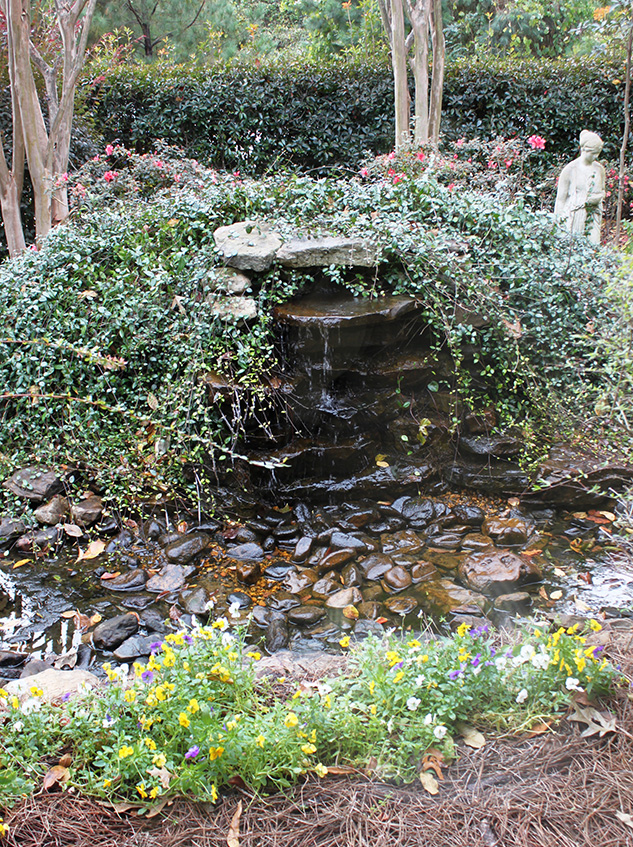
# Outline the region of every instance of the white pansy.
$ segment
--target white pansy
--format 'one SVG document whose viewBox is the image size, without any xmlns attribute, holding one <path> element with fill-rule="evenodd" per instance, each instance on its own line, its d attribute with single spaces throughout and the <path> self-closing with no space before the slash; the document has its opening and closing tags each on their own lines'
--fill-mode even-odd
<svg viewBox="0 0 633 847">
<path fill-rule="evenodd" d="M 42 699 L 34 697 L 30 697 L 22 703 L 21 708 L 22 714 L 28 715 L 34 712 L 39 712 L 42 707 Z"/>
<path fill-rule="evenodd" d="M 422 673 L 421 675 L 417 676 L 415 680 L 415 684 L 417 687 L 421 687 L 425 681 L 425 677 Z"/>
<path fill-rule="evenodd" d="M 495 665 L 498 671 L 499 670 L 503 670 L 507 665 L 507 658 L 504 656 L 498 656 L 495 660 Z"/>
<path fill-rule="evenodd" d="M 411 711 L 415 711 L 421 703 L 421 699 L 414 697 L 416 696 L 412 696 L 408 698 L 406 703 L 407 709 Z"/>
<path fill-rule="evenodd" d="M 443 739 L 447 733 L 447 728 L 443 725 L 439 725 L 434 728 L 433 733 L 435 737 L 439 740 Z"/>
<path fill-rule="evenodd" d="M 231 618 L 238 618 L 240 614 L 240 601 L 234 601 L 229 605 L 228 613 Z"/>
<path fill-rule="evenodd" d="M 521 689 L 517 695 L 516 699 L 516 703 L 519 704 L 523 703 L 528 697 L 528 693 L 527 689 L 523 688 L 524 689 Z"/>
<path fill-rule="evenodd" d="M 429 713 L 429 714 L 426 715 L 424 719 L 424 723 L 425 725 L 429 725 L 433 723 L 433 715 Z"/>
<path fill-rule="evenodd" d="M 551 660 L 549 655 L 541 644 L 541 651 L 537 653 L 531 658 L 531 662 L 534 667 L 539 670 L 546 670 L 549 665 Z"/>
<path fill-rule="evenodd" d="M 567 677 L 565 684 L 567 689 L 570 690 L 583 691 L 583 689 L 580 685 L 578 679 L 573 677 Z"/>
</svg>

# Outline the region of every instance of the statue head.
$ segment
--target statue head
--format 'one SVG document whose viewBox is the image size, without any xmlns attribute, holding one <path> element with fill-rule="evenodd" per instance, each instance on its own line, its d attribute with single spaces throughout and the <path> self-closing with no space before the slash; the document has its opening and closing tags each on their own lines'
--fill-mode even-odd
<svg viewBox="0 0 633 847">
<path fill-rule="evenodd" d="M 604 143 L 600 136 L 596 133 L 586 130 L 580 132 L 579 141 L 581 151 L 594 154 L 594 158 L 597 158 L 603 149 Z"/>
</svg>

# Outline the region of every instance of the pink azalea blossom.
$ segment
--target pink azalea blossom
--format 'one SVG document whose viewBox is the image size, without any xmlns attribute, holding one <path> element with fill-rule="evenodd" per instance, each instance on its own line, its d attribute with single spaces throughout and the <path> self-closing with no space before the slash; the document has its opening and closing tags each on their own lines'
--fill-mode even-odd
<svg viewBox="0 0 633 847">
<path fill-rule="evenodd" d="M 390 177 L 394 177 L 396 172 L 395 171 L 393 168 L 389 168 L 387 174 Z"/>
<path fill-rule="evenodd" d="M 395 185 L 406 178 L 406 176 L 403 172 L 399 174 L 395 174 L 393 178 L 393 184 Z"/>
<path fill-rule="evenodd" d="M 392 151 L 388 154 L 387 159 L 390 161 L 394 160 L 396 158 L 396 154 L 395 151 Z"/>
<path fill-rule="evenodd" d="M 95 155 L 92 160 L 94 162 L 99 162 L 100 158 L 99 155 Z"/>
<path fill-rule="evenodd" d="M 423 151 L 419 151 L 417 154 L 417 159 L 421 162 L 423 162 L 425 160 L 426 156 L 424 152 Z"/>
<path fill-rule="evenodd" d="M 538 135 L 532 135 L 527 140 L 529 145 L 534 149 L 543 150 L 545 147 L 546 142 L 545 139 Z"/>
<path fill-rule="evenodd" d="M 105 152 L 107 156 L 111 156 L 114 152 L 114 148 L 113 145 L 109 144 L 105 146 Z"/>
<path fill-rule="evenodd" d="M 465 138 L 461 138 L 456 142 L 456 146 L 458 147 L 462 147 L 463 146 L 465 142 Z"/>
<path fill-rule="evenodd" d="M 452 182 L 448 184 L 448 189 L 449 191 L 453 191 L 455 187 L 455 183 Z"/>
<path fill-rule="evenodd" d="M 511 159 L 505 159 L 504 162 L 506 168 L 510 168 L 513 162 L 513 160 Z"/>
<path fill-rule="evenodd" d="M 116 179 L 117 174 L 113 171 L 108 171 L 104 173 L 104 180 L 109 183 Z"/>
<path fill-rule="evenodd" d="M 364 177 L 368 177 L 369 173 L 368 168 L 366 167 L 364 167 L 360 169 L 360 176 L 364 178 Z"/>
</svg>

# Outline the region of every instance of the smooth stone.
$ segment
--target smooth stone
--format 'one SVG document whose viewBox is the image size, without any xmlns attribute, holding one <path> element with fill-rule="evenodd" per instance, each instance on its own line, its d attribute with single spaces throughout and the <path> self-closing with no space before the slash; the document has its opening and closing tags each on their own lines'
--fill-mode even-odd
<svg viewBox="0 0 633 847">
<path fill-rule="evenodd" d="M 143 588 L 147 581 L 147 575 L 144 570 L 138 568 L 124 573 L 107 581 L 107 588 L 114 591 L 128 591 L 137 590 Z"/>
<path fill-rule="evenodd" d="M 367 549 L 365 542 L 352 535 L 345 533 L 334 531 L 331 535 L 329 541 L 330 547 L 340 550 L 350 550 L 359 553 L 365 552 Z"/>
<path fill-rule="evenodd" d="M 91 496 L 71 505 L 71 518 L 78 526 L 86 527 L 96 523 L 101 517 L 103 510 L 103 503 L 102 498 L 96 495 Z"/>
<path fill-rule="evenodd" d="M 374 620 L 382 615 L 382 604 L 374 601 L 364 601 L 356 606 L 357 609 L 361 618 L 365 618 Z"/>
<path fill-rule="evenodd" d="M 491 539 L 489 536 L 478 533 L 472 533 L 465 536 L 462 540 L 462 550 L 481 551 L 491 547 L 492 543 Z"/>
<path fill-rule="evenodd" d="M 288 240 L 277 250 L 276 258 L 284 267 L 297 268 L 340 266 L 373 267 L 378 263 L 378 252 L 377 247 L 366 239 L 359 237 L 329 236 L 320 237 L 298 237 Z"/>
<path fill-rule="evenodd" d="M 265 637 L 265 642 L 266 648 L 269 653 L 273 653 L 286 647 L 289 640 L 289 635 L 288 626 L 285 620 L 281 618 L 276 618 L 271 620 L 266 630 Z"/>
<path fill-rule="evenodd" d="M 14 680 L 4 685 L 5 689 L 10 696 L 16 696 L 22 701 L 31 698 L 30 689 L 33 685 L 42 690 L 42 699 L 49 703 L 61 701 L 64 695 L 76 693 L 86 687 L 95 688 L 99 682 L 98 677 L 83 669 L 60 670 L 50 668 L 22 680 Z"/>
<path fill-rule="evenodd" d="M 401 597 L 397 598 L 388 598 L 384 603 L 385 608 L 391 613 L 403 616 L 410 614 L 418 607 L 418 601 L 411 597 Z"/>
<path fill-rule="evenodd" d="M 163 528 L 161 524 L 156 520 L 150 520 L 144 527 L 144 532 L 146 539 L 152 541 L 156 541 L 163 532 Z"/>
<path fill-rule="evenodd" d="M 312 549 L 313 543 L 313 537 L 302 536 L 298 541 L 295 547 L 292 557 L 292 561 L 298 564 L 304 563 L 307 559 Z"/>
<path fill-rule="evenodd" d="M 461 586 L 449 579 L 444 578 L 439 580 L 430 580 L 422 583 L 417 590 L 425 599 L 424 605 L 425 609 L 430 605 L 430 611 L 435 615 L 445 615 L 460 607 L 469 605 L 482 610 L 486 608 L 487 602 L 484 596 Z"/>
<path fill-rule="evenodd" d="M 214 533 L 218 531 L 221 527 L 221 523 L 217 520 L 210 518 L 208 518 L 195 525 L 194 530 L 200 532 Z"/>
<path fill-rule="evenodd" d="M 261 221 L 247 220 L 218 228 L 213 233 L 216 246 L 228 265 L 239 270 L 251 270 L 257 272 L 263 272 L 269 269 L 272 265 L 277 252 L 281 247 L 283 242 L 280 236 L 271 230 L 270 225 Z"/>
<path fill-rule="evenodd" d="M 16 651 L 4 650 L 0 650 L 0 668 L 14 667 L 18 667 L 24 664 L 29 659 L 30 655 L 29 653 Z"/>
<path fill-rule="evenodd" d="M 438 548 L 450 550 L 456 550 L 461 546 L 462 540 L 460 536 L 452 534 L 442 534 L 444 535 L 435 536 L 428 539 L 429 544 Z"/>
<path fill-rule="evenodd" d="M 464 452 L 479 456 L 501 458 L 509 458 L 517 456 L 526 444 L 522 438 L 507 434 L 505 435 L 493 435 L 461 436 L 459 444 L 459 449 Z"/>
<path fill-rule="evenodd" d="M 529 527 L 526 521 L 518 518 L 496 518 L 488 517 L 483 525 L 483 532 L 493 538 L 498 546 L 508 546 L 524 544 L 527 541 L 529 533 Z"/>
<path fill-rule="evenodd" d="M 300 600 L 295 596 L 284 591 L 280 591 L 270 596 L 267 601 L 269 608 L 275 611 L 286 612 L 293 608 L 295 608 L 301 604 Z"/>
<path fill-rule="evenodd" d="M 203 553 L 209 549 L 212 540 L 208 534 L 201 532 L 193 532 L 186 535 L 181 536 L 167 545 L 164 551 L 168 562 L 175 565 L 185 565 L 200 557 Z"/>
<path fill-rule="evenodd" d="M 317 606 L 302 606 L 288 611 L 288 621 L 298 626 L 310 626 L 316 623 L 326 615 L 325 610 Z"/>
<path fill-rule="evenodd" d="M 37 466 L 30 466 L 16 470 L 2 485 L 19 498 L 35 502 L 41 502 L 49 499 L 63 488 L 63 483 L 54 472 Z"/>
<path fill-rule="evenodd" d="M 167 547 L 170 544 L 175 541 L 182 539 L 183 535 L 175 530 L 171 529 L 166 531 L 159 536 L 157 540 L 158 545 L 163 548 Z"/>
<path fill-rule="evenodd" d="M 46 503 L 40 506 L 34 511 L 34 515 L 38 523 L 51 526 L 54 526 L 59 523 L 70 514 L 70 506 L 67 498 L 61 495 L 57 494 Z"/>
<path fill-rule="evenodd" d="M 222 292 L 232 295 L 238 295 L 243 294 L 250 289 L 251 283 L 249 277 L 232 268 L 226 267 L 215 267 L 210 272 L 207 278 L 211 290 Z"/>
<path fill-rule="evenodd" d="M 275 613 L 268 607 L 257 605 L 252 609 L 252 621 L 259 627 L 263 629 L 267 627 Z"/>
<path fill-rule="evenodd" d="M 261 574 L 261 567 L 259 563 L 255 561 L 237 561 L 236 568 L 236 576 L 239 581 L 247 585 L 251 585 L 257 582 Z"/>
<path fill-rule="evenodd" d="M 39 659 L 30 659 L 21 671 L 19 679 L 23 679 L 33 676 L 52 667 L 51 662 Z"/>
<path fill-rule="evenodd" d="M 49 546 L 57 544 L 62 539 L 61 530 L 56 527 L 48 527 L 45 529 L 40 529 L 33 532 L 29 532 L 17 540 L 15 547 L 18 550 L 26 552 L 34 550 L 46 550 Z"/>
<path fill-rule="evenodd" d="M 495 595 L 503 594 L 513 590 L 516 585 L 529 581 L 535 581 L 541 578 L 541 572 L 539 568 L 534 562 L 526 560 L 509 551 L 491 551 L 471 554 L 460 563 L 459 570 L 460 577 L 468 586 L 476 591 L 491 593 Z"/>
<path fill-rule="evenodd" d="M 299 573 L 289 573 L 282 583 L 285 590 L 292 594 L 297 594 L 309 588 L 317 581 L 317 574 L 309 568 Z"/>
<path fill-rule="evenodd" d="M 412 582 L 412 578 L 408 571 L 401 567 L 395 566 L 384 574 L 382 579 L 383 585 L 387 591 L 394 592 L 398 592 L 404 590 L 410 586 Z"/>
<path fill-rule="evenodd" d="M 168 564 L 163 567 L 160 572 L 150 577 L 145 586 L 146 590 L 152 593 L 170 593 L 180 590 L 185 583 L 187 573 L 182 565 L 175 564 Z"/>
<path fill-rule="evenodd" d="M 354 563 L 350 563 L 342 570 L 341 575 L 342 582 L 345 587 L 360 586 L 362 582 L 362 576 L 359 567 Z"/>
<path fill-rule="evenodd" d="M 378 581 L 364 585 L 362 592 L 364 601 L 373 601 L 380 600 L 384 594 L 382 586 Z"/>
<path fill-rule="evenodd" d="M 385 519 L 372 522 L 367 528 L 368 531 L 374 535 L 381 535 L 385 533 L 389 533 L 398 531 L 402 529 L 406 526 L 406 522 L 402 518 L 395 517 L 386 517 Z"/>
<path fill-rule="evenodd" d="M 139 625 L 139 616 L 131 612 L 104 621 L 97 625 L 93 633 L 93 643 L 96 648 L 104 650 L 113 650 L 138 631 Z"/>
<path fill-rule="evenodd" d="M 398 532 L 381 536 L 380 540 L 383 554 L 388 554 L 400 550 L 414 551 L 422 549 L 423 543 L 419 535 L 413 530 L 403 530 Z"/>
<path fill-rule="evenodd" d="M 264 556 L 264 551 L 260 545 L 255 543 L 245 543 L 247 544 L 238 545 L 230 548 L 226 551 L 226 555 L 231 558 L 241 560 L 261 560 Z"/>
<path fill-rule="evenodd" d="M 0 520 L 0 549 L 5 549 L 11 545 L 26 532 L 26 526 L 21 520 L 14 520 L 10 518 L 2 517 Z"/>
<path fill-rule="evenodd" d="M 356 558 L 358 551 L 351 549 L 340 549 L 326 555 L 321 561 L 319 565 L 320 569 L 334 569 Z"/>
<path fill-rule="evenodd" d="M 419 528 L 424 528 L 438 516 L 436 506 L 433 501 L 426 498 L 408 498 L 402 505 L 400 510 L 403 517 L 409 524 L 417 526 Z"/>
<path fill-rule="evenodd" d="M 280 561 L 269 564 L 263 571 L 263 575 L 269 579 L 276 580 L 282 580 L 290 574 L 296 572 L 296 566 L 289 562 L 278 562 Z"/>
<path fill-rule="evenodd" d="M 201 585 L 194 588 L 183 590 L 179 596 L 179 601 L 186 613 L 203 617 L 208 616 L 212 610 L 214 606 L 213 598 L 209 590 L 204 586 Z"/>
<path fill-rule="evenodd" d="M 140 620 L 145 627 L 152 632 L 159 634 L 164 634 L 168 631 L 168 627 L 164 619 L 155 608 L 150 608 L 143 611 L 140 615 Z"/>
<path fill-rule="evenodd" d="M 377 577 L 372 577 L 372 579 L 379 578 L 384 573 L 392 567 L 394 563 L 391 557 L 384 554 L 376 553 L 370 555 L 358 563 L 367 578 L 369 578 L 368 574 L 374 567 L 383 568 Z"/>
<path fill-rule="evenodd" d="M 532 604 L 532 596 L 527 592 L 520 591 L 497 596 L 494 601 L 495 608 L 504 611 L 512 613 L 520 613 L 529 608 Z"/>
<path fill-rule="evenodd" d="M 227 602 L 232 605 L 238 603 L 238 607 L 241 611 L 241 609 L 245 609 L 250 607 L 252 603 L 251 599 L 248 595 L 243 592 L 239 591 L 234 591 L 228 595 Z"/>
<path fill-rule="evenodd" d="M 347 606 L 362 602 L 363 598 L 361 593 L 357 587 L 349 587 L 338 591 L 327 599 L 325 605 L 330 608 L 343 608 Z"/>
<path fill-rule="evenodd" d="M 313 596 L 318 599 L 326 599 L 340 590 L 340 584 L 332 580 L 324 578 L 322 578 L 313 584 L 312 589 Z"/>
<path fill-rule="evenodd" d="M 241 526 L 238 527 L 233 540 L 239 543 L 257 543 L 259 539 L 259 534 L 248 527 Z"/>
<path fill-rule="evenodd" d="M 345 528 L 350 528 L 361 529 L 366 526 L 377 517 L 378 513 L 374 508 L 368 508 L 366 509 L 354 510 L 346 514 L 344 520 Z"/>
<path fill-rule="evenodd" d="M 117 552 L 122 549 L 126 549 L 131 546 L 134 541 L 134 535 L 127 529 L 122 529 L 119 534 L 110 540 L 106 546 L 104 553 L 109 554 Z"/>
<path fill-rule="evenodd" d="M 437 573 L 435 566 L 431 563 L 426 561 L 420 560 L 411 568 L 410 573 L 411 579 L 414 584 L 422 582 Z"/>
<path fill-rule="evenodd" d="M 155 636 L 132 636 L 126 640 L 113 651 L 114 658 L 118 661 L 125 662 L 138 657 L 145 656 L 149 656 L 151 652 L 150 645 L 156 642 Z"/>
<path fill-rule="evenodd" d="M 473 526 L 478 527 L 482 525 L 485 519 L 485 513 L 481 508 L 471 505 L 461 504 L 454 507 L 453 511 L 459 522 L 468 526 Z"/>
<path fill-rule="evenodd" d="M 357 621 L 354 627 L 353 633 L 356 640 L 363 640 L 371 635 L 381 638 L 384 634 L 384 627 L 374 619 L 366 618 Z"/>
<path fill-rule="evenodd" d="M 154 603 L 154 599 L 142 594 L 134 594 L 130 595 L 124 594 L 119 603 L 125 608 L 137 611 L 142 611 Z"/>
</svg>

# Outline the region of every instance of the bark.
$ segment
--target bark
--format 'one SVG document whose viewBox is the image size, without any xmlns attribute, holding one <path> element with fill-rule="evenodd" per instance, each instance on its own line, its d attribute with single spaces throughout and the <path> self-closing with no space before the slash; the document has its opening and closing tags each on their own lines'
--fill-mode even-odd
<svg viewBox="0 0 633 847">
<path fill-rule="evenodd" d="M 23 252 L 26 248 L 22 225 L 20 209 L 20 195 L 14 173 L 9 170 L 1 143 L 0 145 L 0 207 L 9 255 L 12 258 Z"/>
<path fill-rule="evenodd" d="M 405 28 L 403 4 L 403 0 L 391 0 L 391 52 L 394 83 L 395 115 L 395 146 L 396 150 L 400 148 L 410 140 L 410 98 L 408 84 L 407 66 L 405 42 Z"/>
<path fill-rule="evenodd" d="M 430 22 L 430 6 L 431 0 L 406 0 L 406 12 L 412 27 L 414 53 L 411 62 L 415 84 L 414 123 L 414 140 L 417 146 L 429 143 L 429 95 L 428 88 L 429 84 L 428 65 L 428 37 Z"/>
<path fill-rule="evenodd" d="M 445 62 L 445 44 L 443 32 L 442 5 L 442 0 L 432 0 L 433 6 L 431 13 L 431 30 L 433 57 L 433 64 L 431 86 L 429 114 L 429 134 L 431 142 L 436 145 L 439 141 Z"/>
</svg>

